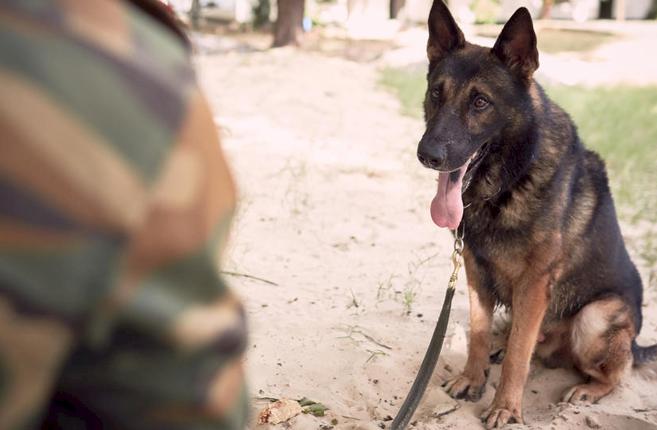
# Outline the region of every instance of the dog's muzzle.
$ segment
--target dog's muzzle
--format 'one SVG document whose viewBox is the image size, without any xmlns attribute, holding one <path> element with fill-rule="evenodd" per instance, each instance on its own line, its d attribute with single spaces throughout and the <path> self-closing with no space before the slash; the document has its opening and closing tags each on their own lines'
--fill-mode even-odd
<svg viewBox="0 0 657 430">
<path fill-rule="evenodd" d="M 425 167 L 436 170 L 441 170 L 445 162 L 446 156 L 446 150 L 434 149 L 430 152 L 423 149 L 423 145 L 421 143 L 418 148 L 417 156 L 419 160 Z"/>
</svg>

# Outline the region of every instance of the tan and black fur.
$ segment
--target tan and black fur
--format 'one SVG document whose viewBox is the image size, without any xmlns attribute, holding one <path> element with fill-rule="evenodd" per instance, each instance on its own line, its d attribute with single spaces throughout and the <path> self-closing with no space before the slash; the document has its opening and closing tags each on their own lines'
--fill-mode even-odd
<svg viewBox="0 0 657 430">
<path fill-rule="evenodd" d="M 536 38 L 529 13 L 522 7 L 508 21 L 492 49 L 467 43 L 442 0 L 434 0 L 429 19 L 429 38 L 427 50 L 430 63 L 425 104 L 426 131 L 418 146 L 418 157 L 425 166 L 442 171 L 453 171 L 476 152 L 463 181 L 465 245 L 464 257 L 470 297 L 470 337 L 467 362 L 462 374 L 444 384 L 451 396 L 476 401 L 481 398 L 488 375 L 493 309 L 499 305 L 509 308 L 512 321 L 500 381 L 493 401 L 482 417 L 487 428 L 500 427 L 510 422 L 522 422 L 522 397 L 532 355 L 536 353 L 549 366 L 572 365 L 589 379 L 564 393 L 565 402 L 597 401 L 614 389 L 626 370 L 656 357 L 657 347 L 639 347 L 634 340 L 641 327 L 642 287 L 640 277 L 627 252 L 619 228 L 603 161 L 581 144 L 574 124 L 565 112 L 550 100 L 532 77 L 539 64 Z"/>
</svg>

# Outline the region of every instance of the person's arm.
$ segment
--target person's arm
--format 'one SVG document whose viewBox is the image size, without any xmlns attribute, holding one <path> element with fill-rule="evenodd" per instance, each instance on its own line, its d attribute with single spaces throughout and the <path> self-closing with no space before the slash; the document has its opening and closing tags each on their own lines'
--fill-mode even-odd
<svg viewBox="0 0 657 430">
<path fill-rule="evenodd" d="M 130 228 L 119 229 L 116 214 L 98 212 L 97 225 L 80 214 L 75 202 L 89 200 L 89 195 L 77 195 L 75 185 L 64 195 L 49 194 L 50 185 L 64 186 L 71 173 L 62 169 L 43 152 L 32 150 L 38 146 L 18 122 L 8 123 L 7 114 L 0 111 L 0 123 L 5 134 L 13 136 L 10 144 L 0 144 L 5 155 L 0 162 L 0 365 L 0 428 L 30 428 L 53 388 L 56 394 L 48 418 L 51 428 L 66 428 L 67 420 L 93 417 L 108 427 L 143 429 L 244 428 L 246 416 L 246 397 L 241 359 L 246 337 L 244 313 L 219 276 L 218 261 L 234 206 L 234 193 L 207 104 L 198 91 L 191 98 L 179 136 L 167 152 L 153 184 L 144 190 L 143 202 L 134 202 L 137 212 Z M 98 180 L 100 186 L 115 187 L 114 193 L 135 192 L 120 189 L 121 184 Z M 106 193 L 93 193 L 100 208 Z M 123 208 L 124 219 L 136 209 Z M 5 77 L 1 84 L 18 85 Z M 58 201 L 67 196 L 70 202 Z"/>
<path fill-rule="evenodd" d="M 218 259 L 233 209 L 233 186 L 221 155 L 211 114 L 203 98 L 197 93 L 192 99 L 179 137 L 170 149 L 150 193 L 143 220 L 124 244 L 115 273 L 113 288 L 98 306 L 93 323 L 99 335 L 94 344 L 83 344 L 72 356 L 63 372 L 60 390 L 75 394 L 78 401 L 114 427 L 125 429 L 192 429 L 199 428 L 244 429 L 247 410 L 242 363 L 242 354 L 246 340 L 244 313 L 238 301 L 231 295 L 219 275 Z M 108 338 L 103 338 L 103 329 L 108 329 Z"/>
<path fill-rule="evenodd" d="M 73 2 L 74 12 L 58 10 L 51 4 L 11 2 L 0 8 L 0 171 L 0 429 L 37 428 L 46 410 L 46 428 L 76 428 L 79 423 L 101 421 L 105 429 L 242 429 L 246 422 L 246 397 L 241 359 L 246 341 L 244 311 L 219 277 L 219 259 L 234 207 L 234 187 L 221 152 L 213 118 L 176 40 L 135 10 L 128 10 L 119 2 L 101 2 L 88 9 L 85 2 Z"/>
</svg>

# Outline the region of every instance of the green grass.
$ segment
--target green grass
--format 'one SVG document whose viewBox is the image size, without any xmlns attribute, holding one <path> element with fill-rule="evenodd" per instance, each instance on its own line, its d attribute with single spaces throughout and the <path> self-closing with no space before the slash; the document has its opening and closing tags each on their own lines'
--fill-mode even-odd
<svg viewBox="0 0 657 430">
<path fill-rule="evenodd" d="M 657 222 L 657 87 L 637 87 L 589 88 L 558 86 L 551 86 L 546 89 L 549 95 L 570 114 L 578 127 L 580 136 L 588 147 L 598 152 L 606 161 L 614 194 L 623 215 L 630 220 L 643 219 Z"/>
<path fill-rule="evenodd" d="M 384 86 L 393 92 L 398 98 L 401 104 L 401 110 L 403 114 L 418 118 L 422 118 L 422 104 L 426 88 L 426 69 L 421 70 L 417 69 L 413 70 L 393 68 L 385 68 L 382 72 L 380 82 Z"/>
<path fill-rule="evenodd" d="M 537 40 L 539 51 L 549 53 L 574 52 L 584 53 L 593 51 L 602 45 L 611 41 L 620 39 L 619 37 L 609 33 L 595 31 L 575 30 L 547 28 L 539 28 L 537 31 Z M 501 30 L 502 26 L 481 26 L 476 30 L 478 35 L 495 39 L 497 38 Z"/>
<path fill-rule="evenodd" d="M 598 152 L 607 162 L 612 189 L 622 217 L 627 221 L 645 220 L 651 222 L 657 222 L 657 87 L 640 87 L 590 88 L 553 85 L 545 88 L 549 95 L 571 115 L 578 127 L 580 135 L 586 146 Z M 418 118 L 422 118 L 422 103 L 426 86 L 425 81 L 425 71 L 388 68 L 382 72 L 381 83 L 400 98 L 402 113 Z"/>
<path fill-rule="evenodd" d="M 539 30 L 537 35 L 538 47 L 541 52 L 551 53 L 568 52 L 590 52 L 602 45 L 619 38 L 607 33 L 584 31 L 558 29 L 546 29 Z"/>
</svg>

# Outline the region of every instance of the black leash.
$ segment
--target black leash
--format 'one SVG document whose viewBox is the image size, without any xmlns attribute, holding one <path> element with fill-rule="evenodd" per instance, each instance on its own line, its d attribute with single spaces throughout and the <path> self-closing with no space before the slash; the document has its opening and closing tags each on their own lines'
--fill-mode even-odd
<svg viewBox="0 0 657 430">
<path fill-rule="evenodd" d="M 401 430 L 405 429 L 412 417 L 423 396 L 436 365 L 441 351 L 446 332 L 450 314 L 452 301 L 455 291 L 455 287 L 459 270 L 462 264 L 464 227 L 459 235 L 459 229 L 457 228 L 455 237 L 454 248 L 452 255 L 453 271 L 450 277 L 440 315 L 427 350 L 415 380 L 408 394 L 397 415 L 391 425 L 391 430 Z"/>
</svg>

